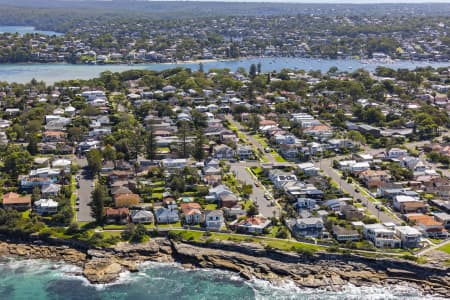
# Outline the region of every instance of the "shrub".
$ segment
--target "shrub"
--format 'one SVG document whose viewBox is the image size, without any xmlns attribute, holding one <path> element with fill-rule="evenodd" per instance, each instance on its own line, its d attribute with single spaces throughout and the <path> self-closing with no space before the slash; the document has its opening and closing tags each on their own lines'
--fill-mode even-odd
<svg viewBox="0 0 450 300">
<path fill-rule="evenodd" d="M 69 227 L 66 229 L 65 233 L 69 235 L 73 235 L 79 233 L 80 229 L 78 224 L 76 223 L 71 223 Z"/>
</svg>

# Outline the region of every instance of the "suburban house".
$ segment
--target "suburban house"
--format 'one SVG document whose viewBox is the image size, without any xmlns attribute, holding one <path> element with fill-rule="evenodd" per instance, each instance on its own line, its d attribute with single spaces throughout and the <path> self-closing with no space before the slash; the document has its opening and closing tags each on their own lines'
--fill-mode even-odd
<svg viewBox="0 0 450 300">
<path fill-rule="evenodd" d="M 120 194 L 116 195 L 112 198 L 114 198 L 115 207 L 128 207 L 139 204 L 140 200 L 140 199 L 139 195 L 132 193 L 128 193 L 130 194 Z"/>
<path fill-rule="evenodd" d="M 45 131 L 42 135 L 42 141 L 45 142 L 64 142 L 66 139 L 67 133 L 63 131 L 53 131 L 47 130 L 49 131 Z"/>
<path fill-rule="evenodd" d="M 286 221 L 287 225 L 291 231 L 292 235 L 296 237 L 321 237 L 324 226 L 322 218 L 310 217 L 312 218 L 302 218 L 290 219 Z"/>
<path fill-rule="evenodd" d="M 369 162 L 365 161 L 359 161 L 361 162 L 356 162 L 350 166 L 350 171 L 354 174 L 359 174 L 370 169 L 370 165 Z"/>
<path fill-rule="evenodd" d="M 383 225 L 378 223 L 376 224 L 370 224 L 364 225 L 363 229 L 364 237 L 368 240 L 372 242 L 377 248 L 398 248 L 401 246 L 401 242 L 399 238 L 395 234 L 394 230 Z"/>
<path fill-rule="evenodd" d="M 236 219 L 242 216 L 245 216 L 246 214 L 246 210 L 239 204 L 237 204 L 231 207 L 224 207 L 223 210 L 225 217 L 229 219 Z"/>
<path fill-rule="evenodd" d="M 285 172 L 275 169 L 274 169 L 269 172 L 269 176 L 268 176 L 271 181 L 277 189 L 282 189 L 284 185 L 285 185 L 290 182 L 294 183 L 297 182 L 297 178 L 295 175 Z"/>
<path fill-rule="evenodd" d="M 335 212 L 340 212 L 342 207 L 346 205 L 347 205 L 347 201 L 351 201 L 353 199 L 349 198 L 339 198 L 335 199 L 331 199 L 324 202 L 323 205 L 329 209 Z"/>
<path fill-rule="evenodd" d="M 358 231 L 353 229 L 348 229 L 344 227 L 340 226 L 333 226 L 333 234 L 336 239 L 339 242 L 354 241 L 358 241 L 362 238 L 361 237 Z"/>
<path fill-rule="evenodd" d="M 437 221 L 436 219 L 431 216 L 426 215 L 422 214 L 407 214 L 405 215 L 409 222 L 415 223 L 415 225 L 418 229 L 425 237 L 438 238 L 446 238 L 448 235 L 448 233 L 444 227 L 442 222 Z"/>
<path fill-rule="evenodd" d="M 163 168 L 170 170 L 171 169 L 182 169 L 186 167 L 187 165 L 187 159 L 182 159 L 184 158 L 177 159 L 167 158 L 160 161 Z"/>
<path fill-rule="evenodd" d="M 421 232 L 418 230 L 412 227 L 408 226 L 396 226 L 395 229 L 396 234 L 400 239 L 402 248 L 417 248 L 419 247 L 422 236 Z"/>
<path fill-rule="evenodd" d="M 446 213 L 434 213 L 434 216 L 436 220 L 442 222 L 444 227 L 447 229 L 450 229 L 450 214 Z"/>
<path fill-rule="evenodd" d="M 144 224 L 150 224 L 154 222 L 154 217 L 152 212 L 147 210 L 131 210 L 131 219 L 132 223 L 139 224 L 137 223 Z"/>
<path fill-rule="evenodd" d="M 376 188 L 380 187 L 381 185 L 386 183 L 389 182 L 389 181 L 391 177 L 386 171 L 382 170 L 367 170 L 360 173 L 359 172 L 359 177 L 364 185 L 369 189 Z"/>
<path fill-rule="evenodd" d="M 415 201 L 404 201 L 399 204 L 400 209 L 399 209 L 403 214 L 416 213 L 423 213 L 427 211 L 427 205 L 425 202 L 421 201 L 413 200 Z"/>
<path fill-rule="evenodd" d="M 214 147 L 214 158 L 222 160 L 226 160 L 233 159 L 235 156 L 235 151 L 230 147 L 224 144 L 222 144 Z"/>
<path fill-rule="evenodd" d="M 155 210 L 155 216 L 158 223 L 159 224 L 164 224 L 175 223 L 179 221 L 178 211 L 176 209 L 172 209 L 163 207 L 161 207 Z"/>
<path fill-rule="evenodd" d="M 237 156 L 238 156 L 240 160 L 244 160 L 253 158 L 253 151 L 251 147 L 252 146 L 238 145 L 237 148 Z"/>
<path fill-rule="evenodd" d="M 215 175 L 220 175 L 222 171 L 220 167 L 218 167 L 207 165 L 203 170 L 204 175 L 206 176 Z"/>
<path fill-rule="evenodd" d="M 127 224 L 128 222 L 129 216 L 129 212 L 128 208 L 114 208 L 109 207 L 105 208 L 105 214 L 104 212 L 105 222 L 108 224 Z"/>
<path fill-rule="evenodd" d="M 307 198 L 297 198 L 297 201 L 294 206 L 297 210 L 301 210 L 305 209 L 308 210 L 312 210 L 314 209 L 316 205 L 316 201 L 315 199 Z"/>
<path fill-rule="evenodd" d="M 280 154 L 287 160 L 292 160 L 290 161 L 296 160 L 299 155 L 299 151 L 297 145 L 289 144 L 282 144 L 280 147 Z"/>
<path fill-rule="evenodd" d="M 260 234 L 263 233 L 264 229 L 268 227 L 271 223 L 270 219 L 268 219 L 262 216 L 250 216 L 240 221 L 236 220 L 231 223 L 230 222 L 230 227 L 234 228 L 239 232 L 252 233 L 256 233 Z"/>
<path fill-rule="evenodd" d="M 415 197 L 404 195 L 402 195 L 400 194 L 393 197 L 393 207 L 399 211 L 403 211 L 401 210 L 405 208 L 405 205 L 403 204 L 409 203 L 409 205 L 412 205 L 413 202 L 417 202 L 423 206 L 425 205 Z"/>
<path fill-rule="evenodd" d="M 31 208 L 31 196 L 29 195 L 22 196 L 18 194 L 13 192 L 9 192 L 9 193 L 3 195 L 3 199 L 2 204 L 3 204 L 3 208 L 8 208 L 15 209 L 21 211 Z"/>
<path fill-rule="evenodd" d="M 209 189 L 209 195 L 222 207 L 229 207 L 229 208 L 234 206 L 237 204 L 238 200 L 237 196 L 226 186 L 222 184 L 215 187 Z"/>
<path fill-rule="evenodd" d="M 224 215 L 222 210 L 207 210 L 205 211 L 204 212 L 204 223 L 207 229 L 211 229 L 218 230 L 224 225 Z"/>
<path fill-rule="evenodd" d="M 349 204 L 344 204 L 346 205 L 342 205 L 340 208 L 341 213 L 343 214 L 346 220 L 362 220 L 364 217 L 364 209 L 361 208 L 361 209 Z"/>
<path fill-rule="evenodd" d="M 184 223 L 185 224 L 191 225 L 200 224 L 202 215 L 201 209 L 201 205 L 195 202 L 188 202 L 186 203 L 181 203 L 180 206 Z"/>
<path fill-rule="evenodd" d="M 45 185 L 41 187 L 41 192 L 42 196 L 46 197 L 51 196 L 55 196 L 60 192 L 61 186 L 62 185 L 56 184 L 48 184 L 50 185 Z"/>
<path fill-rule="evenodd" d="M 61 174 L 61 170 L 57 169 L 47 168 L 41 168 L 35 169 L 30 171 L 29 175 L 21 177 L 20 182 L 21 188 L 25 190 L 30 190 L 37 186 L 40 187 L 54 183 L 58 182 L 59 178 Z"/>
<path fill-rule="evenodd" d="M 407 150 L 398 148 L 391 148 L 390 150 L 386 152 L 386 158 L 391 159 L 397 159 L 408 154 Z"/>
<path fill-rule="evenodd" d="M 51 199 L 40 199 L 34 203 L 34 211 L 41 215 L 48 215 L 52 214 L 57 213 L 58 207 L 58 202 L 55 201 Z"/>
<path fill-rule="evenodd" d="M 337 164 L 338 168 L 343 171 L 350 171 L 352 166 L 358 162 L 355 160 L 341 160 L 343 161 L 338 161 Z"/>
<path fill-rule="evenodd" d="M 320 169 L 316 167 L 315 166 L 314 164 L 310 162 L 306 162 L 306 163 L 297 164 L 297 170 L 304 174 L 306 176 L 311 176 L 309 177 L 316 176 L 319 174 Z"/>
<path fill-rule="evenodd" d="M 286 184 L 283 188 L 287 195 L 294 200 L 298 199 L 299 198 L 309 198 L 317 200 L 322 200 L 324 195 L 323 191 L 317 189 L 314 185 L 310 184 L 306 184 L 302 182 L 290 182 Z"/>
</svg>

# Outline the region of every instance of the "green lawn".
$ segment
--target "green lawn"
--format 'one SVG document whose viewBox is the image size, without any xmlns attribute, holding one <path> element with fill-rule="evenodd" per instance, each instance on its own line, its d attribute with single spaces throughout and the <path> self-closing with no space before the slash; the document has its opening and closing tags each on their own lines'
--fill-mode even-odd
<svg viewBox="0 0 450 300">
<path fill-rule="evenodd" d="M 162 198 L 162 194 L 164 193 L 160 193 L 154 192 L 152 194 L 152 198 L 161 200 Z"/>
<path fill-rule="evenodd" d="M 113 230 L 118 229 L 126 229 L 127 225 L 123 225 L 111 224 L 106 224 L 108 225 L 104 225 L 103 227 L 105 230 L 109 229 Z"/>
<path fill-rule="evenodd" d="M 174 228 L 183 226 L 181 225 L 181 221 L 178 222 L 170 224 L 158 224 L 158 227 L 161 228 L 169 228 L 174 227 Z"/>
<path fill-rule="evenodd" d="M 102 231 L 104 232 L 101 232 L 104 237 L 106 238 L 117 237 L 121 237 L 121 233 L 123 232 L 119 231 L 106 231 L 108 232 Z"/>
<path fill-rule="evenodd" d="M 272 155 L 277 162 L 281 162 L 282 163 L 286 162 L 286 160 L 276 152 L 272 152 Z"/>
<path fill-rule="evenodd" d="M 247 168 L 249 169 L 257 176 L 263 172 L 263 171 L 262 167 L 250 167 L 252 168 Z"/>
<path fill-rule="evenodd" d="M 157 153 L 168 153 L 170 152 L 170 148 L 168 147 L 158 147 L 157 149 Z"/>
<path fill-rule="evenodd" d="M 265 148 L 269 147 L 267 143 L 267 142 L 266 138 L 261 136 L 258 134 L 256 135 L 252 135 L 253 138 L 260 143 L 263 148 Z"/>
<path fill-rule="evenodd" d="M 260 243 L 266 247 L 280 250 L 302 252 L 302 251 L 313 252 L 321 250 L 325 248 L 318 245 L 309 244 L 295 241 L 287 240 L 266 239 L 259 237 L 254 237 L 235 234 L 217 233 L 213 233 L 205 234 L 204 232 L 200 232 L 187 230 L 171 230 L 169 233 L 178 234 L 182 240 L 189 241 L 205 242 L 212 241 L 217 241 L 226 240 L 238 242 L 249 242 Z"/>
<path fill-rule="evenodd" d="M 438 248 L 438 250 L 444 252 L 448 254 L 450 254 L 450 243 L 446 243 L 448 244 L 442 246 Z"/>
<path fill-rule="evenodd" d="M 216 210 L 217 208 L 217 204 L 213 203 L 205 205 L 204 209 L 207 210 Z"/>
<path fill-rule="evenodd" d="M 280 226 L 272 226 L 271 229 L 270 233 L 267 236 L 269 237 L 276 238 L 276 234 L 277 234 L 280 228 Z"/>
</svg>

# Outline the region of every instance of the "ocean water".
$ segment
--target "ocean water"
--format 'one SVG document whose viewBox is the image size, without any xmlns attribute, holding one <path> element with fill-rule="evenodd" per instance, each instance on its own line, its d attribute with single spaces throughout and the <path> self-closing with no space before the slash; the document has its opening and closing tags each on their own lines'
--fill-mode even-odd
<svg viewBox="0 0 450 300">
<path fill-rule="evenodd" d="M 22 34 L 33 33 L 37 33 L 51 36 L 54 35 L 58 35 L 56 36 L 62 35 L 62 33 L 54 32 L 55 31 L 36 30 L 36 28 L 32 26 L 1 26 L 0 24 L 0 33 L 17 33 Z"/>
<path fill-rule="evenodd" d="M 316 289 L 309 289 L 299 288 L 288 282 L 276 285 L 260 280 L 246 281 L 229 272 L 207 269 L 187 270 L 176 264 L 147 263 L 143 265 L 139 273 L 124 273 L 116 283 L 104 285 L 92 285 L 87 280 L 80 276 L 81 269 L 71 265 L 43 260 L 1 259 L 0 264 L 0 299 L 23 300 L 27 299 L 44 300 L 62 299 L 67 300 L 78 299 L 82 300 L 101 299 L 164 300 L 203 299 L 207 300 L 248 299 L 262 300 L 267 299 L 337 299 L 368 299 L 372 300 L 399 299 L 405 300 L 434 299 L 440 298 L 429 296 L 424 296 L 417 290 L 407 285 L 386 287 L 377 286 L 361 288 L 349 285 L 339 292 L 333 292 Z"/>
<path fill-rule="evenodd" d="M 199 66 L 199 62 L 193 62 L 189 63 L 165 63 L 122 65 L 79 65 L 61 63 L 47 64 L 0 64 L 0 81 L 23 83 L 27 83 L 34 78 L 38 80 L 51 84 L 57 81 L 73 79 L 90 79 L 96 77 L 103 71 L 121 72 L 132 69 L 142 69 L 159 71 L 177 67 L 185 67 L 194 70 L 198 70 Z M 248 70 L 252 64 L 256 64 L 261 63 L 262 71 L 279 71 L 285 68 L 309 70 L 320 70 L 326 73 L 333 65 L 342 71 L 347 71 L 351 72 L 359 68 L 361 68 L 371 71 L 375 70 L 377 66 L 382 65 L 395 69 L 400 68 L 414 69 L 418 67 L 446 67 L 450 66 L 450 62 L 400 61 L 396 61 L 391 63 L 375 62 L 362 63 L 361 61 L 352 59 L 331 59 L 327 60 L 323 59 L 303 58 L 244 58 L 240 60 L 216 61 L 207 61 L 203 62 L 204 69 L 207 70 L 214 68 L 227 68 L 235 72 L 240 66 Z"/>
</svg>

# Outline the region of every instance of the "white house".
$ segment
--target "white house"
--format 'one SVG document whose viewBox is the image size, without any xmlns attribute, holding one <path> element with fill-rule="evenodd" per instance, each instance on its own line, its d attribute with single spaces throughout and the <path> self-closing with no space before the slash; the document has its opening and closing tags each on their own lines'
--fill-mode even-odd
<svg viewBox="0 0 450 300">
<path fill-rule="evenodd" d="M 405 195 L 395 195 L 393 199 L 393 205 L 395 209 L 400 210 L 401 210 L 401 207 L 402 203 L 407 202 L 413 202 L 418 201 L 418 199 L 414 197 Z"/>
<path fill-rule="evenodd" d="M 237 153 L 238 157 L 242 160 L 247 159 L 249 159 L 253 157 L 253 151 L 251 147 L 249 146 L 239 145 L 237 148 Z"/>
<path fill-rule="evenodd" d="M 53 214 L 57 212 L 58 204 L 57 202 L 51 199 L 40 199 L 34 203 L 34 206 L 35 210 L 38 214 L 43 215 Z"/>
<path fill-rule="evenodd" d="M 400 238 L 401 242 L 401 246 L 404 248 L 415 248 L 419 247 L 419 244 L 421 240 L 422 236 L 421 232 L 415 228 L 408 226 L 395 226 L 395 231 L 398 237 Z"/>
<path fill-rule="evenodd" d="M 399 248 L 401 245 L 401 240 L 395 236 L 395 230 L 388 228 L 381 224 L 370 224 L 364 225 L 363 231 L 365 238 L 372 242 L 376 247 L 381 248 Z"/>
<path fill-rule="evenodd" d="M 53 168 L 62 169 L 66 169 L 64 170 L 70 169 L 72 162 L 70 160 L 64 159 L 58 159 L 52 162 L 52 166 Z"/>
<path fill-rule="evenodd" d="M 370 169 L 370 166 L 368 162 L 364 161 L 365 162 L 358 162 L 352 165 L 351 164 L 350 171 L 354 173 L 355 172 L 357 173 L 365 171 Z"/>
<path fill-rule="evenodd" d="M 356 160 L 345 160 L 341 161 L 338 161 L 338 168 L 343 171 L 350 171 L 352 166 L 357 163 Z"/>
<path fill-rule="evenodd" d="M 313 163 L 309 162 L 304 162 L 306 163 L 297 164 L 297 169 L 302 172 L 307 176 L 317 176 L 320 170 L 319 168 L 315 167 L 315 165 Z"/>
<path fill-rule="evenodd" d="M 299 237 L 318 237 L 322 234 L 323 228 L 323 220 L 320 218 L 313 217 L 309 218 L 304 218 L 290 219 L 286 222 L 291 231 L 294 236 Z"/>
<path fill-rule="evenodd" d="M 299 210 L 305 209 L 310 210 L 314 209 L 314 208 L 316 205 L 316 201 L 315 199 L 307 198 L 297 198 L 297 201 L 295 205 L 295 208 Z"/>
<path fill-rule="evenodd" d="M 223 211 L 221 210 L 208 210 L 204 212 L 204 221 L 206 228 L 210 229 L 214 229 L 218 230 L 219 229 L 223 226 L 224 222 L 224 218 Z"/>
<path fill-rule="evenodd" d="M 171 209 L 162 207 L 155 210 L 155 214 L 158 224 L 162 224 L 175 223 L 179 221 L 178 211 L 175 209 Z"/>
<path fill-rule="evenodd" d="M 149 224 L 154 222 L 154 217 L 152 212 L 145 210 L 131 210 L 131 214 L 130 212 L 132 222 L 135 223 Z"/>
<path fill-rule="evenodd" d="M 407 155 L 407 150 L 398 148 L 391 148 L 388 152 L 387 150 L 386 157 L 389 159 L 394 159 Z"/>
<path fill-rule="evenodd" d="M 181 158 L 177 159 L 167 158 L 161 161 L 162 166 L 167 169 L 182 169 L 186 167 L 187 165 L 187 159 Z"/>
</svg>

